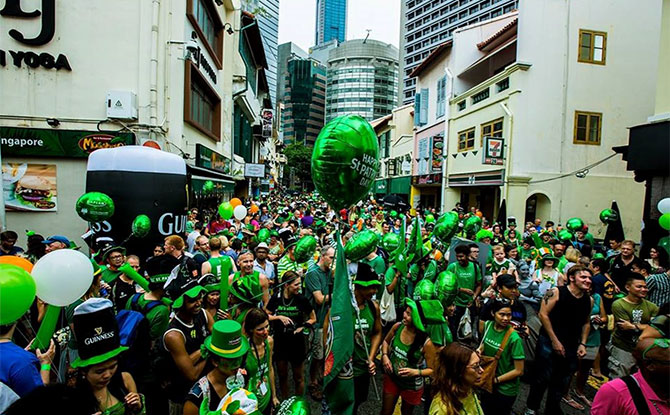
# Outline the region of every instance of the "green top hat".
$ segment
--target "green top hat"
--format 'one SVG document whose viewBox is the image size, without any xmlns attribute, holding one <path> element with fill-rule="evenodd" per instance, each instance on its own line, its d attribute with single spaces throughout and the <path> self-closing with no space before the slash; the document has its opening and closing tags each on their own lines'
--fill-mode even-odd
<svg viewBox="0 0 670 415">
<path fill-rule="evenodd" d="M 82 368 L 105 362 L 117 356 L 129 348 L 120 345 L 119 331 L 118 324 L 114 315 L 113 306 L 111 300 L 100 298 L 92 298 L 75 307 L 73 319 L 74 333 L 77 340 L 78 357 L 71 365 L 75 368 Z"/>
<path fill-rule="evenodd" d="M 377 286 L 382 285 L 378 275 L 376 273 L 368 264 L 364 263 L 353 263 L 349 265 L 349 270 L 350 274 L 354 274 L 353 284 L 363 287 Z"/>
<path fill-rule="evenodd" d="M 126 252 L 126 248 L 119 246 L 113 246 L 109 248 L 108 248 L 104 251 L 102 259 L 106 262 L 109 255 L 113 252 L 121 252 L 125 257 Z"/>
<path fill-rule="evenodd" d="M 439 300 L 424 300 L 416 302 L 410 298 L 406 298 L 405 303 L 411 310 L 412 319 L 414 326 L 422 332 L 426 332 L 426 325 L 444 323 L 445 321 L 443 314 L 444 310 L 442 305 Z"/>
<path fill-rule="evenodd" d="M 204 287 L 200 286 L 197 281 L 193 280 L 187 280 L 182 286 L 177 289 L 177 296 L 172 305 L 174 310 L 181 308 L 184 304 L 184 297 L 188 297 L 192 299 L 197 297 L 202 293 L 206 293 L 207 291 Z"/>
<path fill-rule="evenodd" d="M 220 320 L 213 324 L 212 334 L 205 339 L 204 344 L 207 350 L 216 355 L 228 359 L 234 359 L 242 356 L 246 354 L 249 348 L 249 344 L 247 338 L 241 334 L 241 325 L 237 322 L 233 320 Z"/>
<path fill-rule="evenodd" d="M 229 289 L 230 294 L 245 303 L 252 304 L 256 304 L 262 299 L 262 288 L 258 277 L 253 274 L 243 276 L 240 274 L 236 274 Z"/>
</svg>

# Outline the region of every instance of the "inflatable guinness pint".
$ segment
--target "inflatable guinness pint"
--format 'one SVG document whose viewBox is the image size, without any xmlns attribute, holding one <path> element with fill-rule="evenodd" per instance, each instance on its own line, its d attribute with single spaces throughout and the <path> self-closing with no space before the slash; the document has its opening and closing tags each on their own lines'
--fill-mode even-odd
<svg viewBox="0 0 670 415">
<path fill-rule="evenodd" d="M 142 258 L 152 255 L 153 244 L 162 242 L 166 236 L 183 233 L 185 229 L 187 198 L 186 187 L 187 181 L 185 161 L 177 155 L 148 147 L 140 146 L 123 146 L 118 148 L 97 150 L 90 154 L 87 167 L 86 192 L 104 192 L 114 201 L 115 211 L 112 217 L 102 222 L 91 223 L 91 230 L 95 232 L 94 239 L 103 236 L 111 237 L 117 245 L 124 242 L 131 234 L 133 220 L 140 214 L 148 215 L 151 222 L 151 229 L 146 237 L 139 239 L 133 236 L 124 244 L 128 251 L 137 254 Z"/>
</svg>

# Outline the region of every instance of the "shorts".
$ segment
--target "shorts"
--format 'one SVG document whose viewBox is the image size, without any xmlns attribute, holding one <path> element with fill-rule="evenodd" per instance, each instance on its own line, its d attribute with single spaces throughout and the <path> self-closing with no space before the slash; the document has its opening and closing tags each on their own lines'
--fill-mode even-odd
<svg viewBox="0 0 670 415">
<path fill-rule="evenodd" d="M 311 354 L 313 359 L 320 360 L 324 359 L 323 328 L 319 328 L 317 329 L 313 329 L 312 333 L 311 344 Z"/>
<path fill-rule="evenodd" d="M 600 348 L 599 344 L 598 346 L 592 346 L 586 347 L 586 355 L 581 359 L 586 360 L 594 361 L 598 352 Z"/>
<path fill-rule="evenodd" d="M 401 397 L 402 401 L 414 406 L 420 405 L 423 392 L 423 386 L 418 390 L 411 390 L 401 389 L 394 383 L 392 379 L 389 375 L 385 374 L 384 376 L 383 389 L 384 394 L 388 394 Z"/>
<path fill-rule="evenodd" d="M 281 336 L 275 336 L 274 340 L 273 361 L 287 361 L 293 364 L 298 364 L 303 363 L 306 359 L 306 337 L 302 333 L 297 335 Z"/>
<path fill-rule="evenodd" d="M 608 361 L 608 366 L 611 378 L 618 378 L 629 375 L 634 372 L 635 372 L 636 362 L 632 354 L 609 343 L 608 346 L 608 350 L 610 354 Z"/>
</svg>

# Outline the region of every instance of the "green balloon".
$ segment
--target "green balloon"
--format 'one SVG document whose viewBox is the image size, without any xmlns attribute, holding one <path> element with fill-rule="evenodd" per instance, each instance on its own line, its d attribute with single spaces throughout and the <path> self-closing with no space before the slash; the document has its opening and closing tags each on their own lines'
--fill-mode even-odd
<svg viewBox="0 0 670 415">
<path fill-rule="evenodd" d="M 395 210 L 391 210 L 390 215 L 391 218 L 396 218 L 398 216 L 398 212 Z"/>
<path fill-rule="evenodd" d="M 437 275 L 435 286 L 435 296 L 442 304 L 445 308 L 451 305 L 458 293 L 458 281 L 456 275 L 450 271 L 444 271 Z"/>
<path fill-rule="evenodd" d="M 219 205 L 218 210 L 219 214 L 222 218 L 226 220 L 230 219 L 233 215 L 234 207 L 228 202 L 224 202 Z"/>
<path fill-rule="evenodd" d="M 459 217 L 457 213 L 453 211 L 450 211 L 446 213 L 442 215 L 441 215 L 437 221 L 438 224 L 443 223 L 445 223 L 453 227 L 457 227 L 459 222 Z"/>
<path fill-rule="evenodd" d="M 582 219 L 578 218 L 571 218 L 567 221 L 566 226 L 566 228 L 571 231 L 575 232 L 579 230 L 583 230 L 584 226 L 584 223 Z"/>
<path fill-rule="evenodd" d="M 214 190 L 215 186 L 213 182 L 214 181 L 209 180 L 205 182 L 203 186 L 203 191 L 206 193 L 210 193 Z"/>
<path fill-rule="evenodd" d="M 670 212 L 669 213 L 665 213 L 659 217 L 659 224 L 662 228 L 666 230 L 670 230 Z"/>
<path fill-rule="evenodd" d="M 617 221 L 618 219 L 618 214 L 615 210 L 611 209 L 603 209 L 605 210 L 601 211 L 599 217 L 602 223 L 607 224 L 613 223 Z"/>
<path fill-rule="evenodd" d="M 391 232 L 386 234 L 382 238 L 382 246 L 386 252 L 390 253 L 396 250 L 400 243 L 400 236 L 392 232 Z"/>
<path fill-rule="evenodd" d="M 115 208 L 113 200 L 106 194 L 99 192 L 88 192 L 81 196 L 76 202 L 75 209 L 78 215 L 84 220 L 88 222 L 101 222 L 111 217 L 114 213 Z"/>
<path fill-rule="evenodd" d="M 481 228 L 481 224 L 482 220 L 478 216 L 474 215 L 466 219 L 464 223 L 464 229 L 467 234 L 476 234 Z"/>
<path fill-rule="evenodd" d="M 12 323 L 19 319 L 31 306 L 36 296 L 36 286 L 34 280 L 30 274 L 22 268 L 15 265 L 7 264 L 0 264 L 0 325 L 6 325 Z"/>
<path fill-rule="evenodd" d="M 132 226 L 132 232 L 133 236 L 140 238 L 147 236 L 151 229 L 151 223 L 150 219 L 147 215 L 141 214 L 136 217 L 133 221 Z"/>
<path fill-rule="evenodd" d="M 418 282 L 414 289 L 414 293 L 413 298 L 415 301 L 426 300 L 430 300 L 434 298 L 435 292 L 435 285 L 429 280 L 425 278 Z"/>
<path fill-rule="evenodd" d="M 345 257 L 351 261 L 357 262 L 363 259 L 368 255 L 375 250 L 378 243 L 378 237 L 372 230 L 364 230 L 353 235 L 352 238 L 347 241 L 345 248 Z"/>
<path fill-rule="evenodd" d="M 435 227 L 433 231 L 433 235 L 441 242 L 445 244 L 448 244 L 456 233 L 459 227 L 444 223 L 438 223 Z"/>
<path fill-rule="evenodd" d="M 566 229 L 562 229 L 558 234 L 558 239 L 561 241 L 570 241 L 572 240 L 574 236 L 572 232 L 570 230 Z"/>
<path fill-rule="evenodd" d="M 293 396 L 282 402 L 279 407 L 275 415 L 310 415 L 310 405 L 308 401 L 304 397 L 300 396 Z"/>
<path fill-rule="evenodd" d="M 313 257 L 315 250 L 316 252 L 317 241 L 314 237 L 310 235 L 306 235 L 297 242 L 294 254 L 297 263 L 304 263 L 308 261 Z"/>
<path fill-rule="evenodd" d="M 428 223 L 433 223 L 435 222 L 435 218 L 434 215 L 430 214 L 428 214 L 425 219 L 425 222 Z"/>
<path fill-rule="evenodd" d="M 345 115 L 332 120 L 321 130 L 314 145 L 311 162 L 312 178 L 314 185 L 324 199 L 336 210 L 350 207 L 368 194 L 374 183 L 379 169 L 379 153 L 377 137 L 373 128 L 365 119 L 357 115 Z"/>
<path fill-rule="evenodd" d="M 269 229 L 265 228 L 262 229 L 261 228 L 257 235 L 259 242 L 267 242 L 270 238 L 270 233 Z"/>
</svg>

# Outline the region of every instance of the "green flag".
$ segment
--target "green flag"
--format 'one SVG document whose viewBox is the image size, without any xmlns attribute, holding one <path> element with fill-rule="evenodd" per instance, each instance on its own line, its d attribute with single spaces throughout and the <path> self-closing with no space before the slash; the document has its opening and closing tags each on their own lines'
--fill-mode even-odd
<svg viewBox="0 0 670 415">
<path fill-rule="evenodd" d="M 408 266 L 409 260 L 406 254 L 405 227 L 405 217 L 403 216 L 401 228 L 399 234 L 400 238 L 400 242 L 397 248 L 392 255 L 391 261 L 396 268 L 400 271 L 404 278 L 407 274 L 408 270 Z"/>
<path fill-rule="evenodd" d="M 418 262 L 422 257 L 423 243 L 421 233 L 421 227 L 420 222 L 418 216 L 416 216 L 413 224 L 412 231 L 409 239 L 409 243 L 407 248 L 406 255 L 411 260 L 409 261 Z"/>
<path fill-rule="evenodd" d="M 354 346 L 354 326 L 352 306 L 353 297 L 350 278 L 347 269 L 347 264 L 339 232 L 336 233 L 337 244 L 336 265 L 327 338 L 326 343 L 324 377 L 324 394 L 332 415 L 353 415 L 354 394 L 353 371 L 352 359 Z"/>
</svg>

